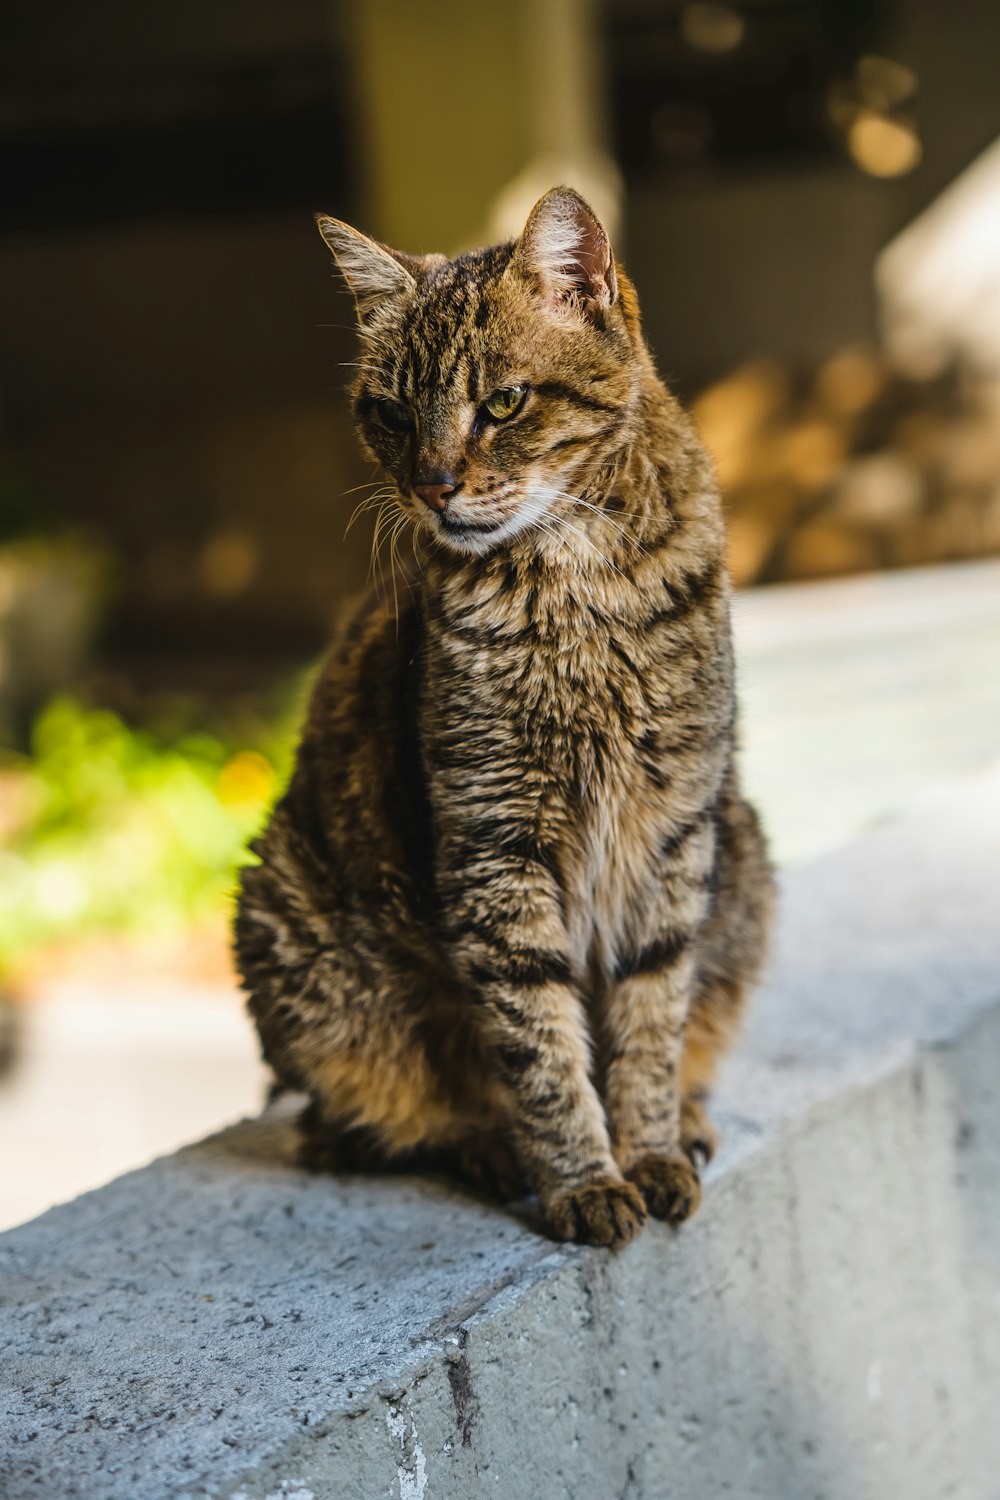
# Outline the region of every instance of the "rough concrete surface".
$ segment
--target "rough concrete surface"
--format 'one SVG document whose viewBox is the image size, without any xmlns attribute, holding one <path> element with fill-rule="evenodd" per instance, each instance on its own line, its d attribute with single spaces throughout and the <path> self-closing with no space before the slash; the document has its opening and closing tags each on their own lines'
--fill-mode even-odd
<svg viewBox="0 0 1000 1500">
<path fill-rule="evenodd" d="M 700 1215 L 676 1234 L 654 1224 L 621 1255 L 553 1245 L 536 1232 L 529 1210 L 505 1214 L 433 1182 L 311 1179 L 289 1165 L 290 1126 L 278 1116 L 244 1123 L 0 1237 L 0 1494 L 7 1500 L 129 1500 L 211 1496 L 232 1500 L 475 1500 L 714 1500 L 721 1496 L 775 1500 L 993 1500 L 1000 1491 L 1000 916 L 1000 773 L 926 801 L 903 820 L 786 877 L 780 937 L 771 971 L 717 1098 L 725 1139 Z"/>
</svg>

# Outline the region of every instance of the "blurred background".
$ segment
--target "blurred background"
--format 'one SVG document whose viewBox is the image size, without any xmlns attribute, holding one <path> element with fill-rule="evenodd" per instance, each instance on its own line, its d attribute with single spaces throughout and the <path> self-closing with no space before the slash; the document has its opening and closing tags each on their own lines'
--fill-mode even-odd
<svg viewBox="0 0 1000 1500">
<path fill-rule="evenodd" d="M 0 59 L 0 973 L 0 1225 L 14 1222 L 259 1104 L 264 1082 L 229 967 L 226 926 L 235 865 L 286 773 L 304 686 L 338 605 L 368 574 L 373 532 L 364 515 L 345 537 L 358 486 L 372 476 L 354 448 L 344 391 L 353 354 L 352 312 L 311 220 L 330 211 L 409 251 L 453 250 L 516 233 L 536 196 L 560 180 L 576 184 L 602 213 L 637 287 L 659 368 L 694 409 L 726 488 L 745 700 L 746 771 L 784 864 L 822 852 L 937 783 L 1000 753 L 1000 441 L 1000 5 L 973 0 L 513 0 L 499 8 L 452 0 L 184 0 L 152 9 L 116 0 L 6 0 Z"/>
</svg>

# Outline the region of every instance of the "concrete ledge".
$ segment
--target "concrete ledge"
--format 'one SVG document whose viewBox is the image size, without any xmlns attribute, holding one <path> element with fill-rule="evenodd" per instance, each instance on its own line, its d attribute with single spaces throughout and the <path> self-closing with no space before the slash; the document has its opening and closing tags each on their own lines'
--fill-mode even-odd
<svg viewBox="0 0 1000 1500">
<path fill-rule="evenodd" d="M 1000 917 L 1000 774 L 927 802 L 904 820 L 786 878 L 780 947 L 717 1102 L 726 1140 L 699 1217 L 675 1236 L 656 1224 L 622 1255 L 552 1246 L 531 1225 L 428 1182 L 310 1180 L 289 1164 L 290 1126 L 278 1116 L 245 1123 L 0 1237 L 0 1493 L 8 1500 L 125 1500 L 217 1496 L 230 1500 L 466 1500 L 483 1495 L 523 1500 L 713 1500 L 723 1494 L 772 1500 L 990 1500 L 1000 1492 Z"/>
</svg>

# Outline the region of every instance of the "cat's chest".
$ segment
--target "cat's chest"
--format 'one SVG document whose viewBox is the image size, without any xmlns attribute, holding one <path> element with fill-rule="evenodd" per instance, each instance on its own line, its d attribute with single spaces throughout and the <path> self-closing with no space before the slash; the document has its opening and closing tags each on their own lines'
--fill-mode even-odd
<svg viewBox="0 0 1000 1500">
<path fill-rule="evenodd" d="M 633 642 L 621 634 L 591 639 L 538 666 L 540 681 L 537 696 L 522 724 L 534 763 L 540 768 L 561 837 L 560 858 L 571 947 L 581 968 L 595 955 L 601 967 L 609 967 L 624 932 L 648 906 L 661 827 L 669 817 L 669 791 L 651 780 L 650 748 L 669 713 L 661 681 L 647 671 Z"/>
<path fill-rule="evenodd" d="M 569 826 L 586 832 L 585 843 L 600 865 L 615 863 L 617 843 L 634 844 L 634 828 L 643 826 L 655 809 L 650 785 L 659 736 L 685 692 L 690 674 L 681 654 L 674 653 L 666 672 L 661 655 L 619 622 L 612 626 L 582 610 L 563 619 L 561 629 L 535 633 L 483 654 L 467 687 L 468 730 L 496 743 L 531 777 L 542 801 L 560 809 Z"/>
<path fill-rule="evenodd" d="M 609 771 L 571 795 L 562 861 L 567 923 L 575 957 L 582 967 L 595 951 L 602 967 L 609 967 L 623 935 L 649 906 L 664 815 L 661 796 L 651 793 L 646 777 L 626 742 Z"/>
<path fill-rule="evenodd" d="M 595 632 L 582 642 L 565 642 L 561 651 L 535 661 L 538 689 L 521 724 L 553 814 L 552 831 L 558 830 L 568 936 L 580 971 L 595 967 L 609 974 L 630 933 L 643 930 L 661 897 L 662 874 L 661 847 L 670 831 L 702 797 L 702 783 L 717 775 L 708 746 L 713 715 L 698 686 L 698 658 L 677 642 L 650 643 L 620 628 Z"/>
<path fill-rule="evenodd" d="M 696 666 L 678 644 L 652 640 L 589 618 L 577 628 L 548 633 L 527 632 L 515 639 L 451 636 L 435 670 L 424 739 L 438 819 L 450 830 L 477 827 L 488 817 L 527 824 L 532 843 L 545 851 L 558 871 L 570 950 L 581 974 L 596 965 L 609 974 L 629 932 L 640 930 L 656 897 L 658 852 L 675 818 L 673 804 L 684 799 L 688 768 L 673 756 L 670 776 L 663 772 L 663 737 L 689 697 Z"/>
</svg>

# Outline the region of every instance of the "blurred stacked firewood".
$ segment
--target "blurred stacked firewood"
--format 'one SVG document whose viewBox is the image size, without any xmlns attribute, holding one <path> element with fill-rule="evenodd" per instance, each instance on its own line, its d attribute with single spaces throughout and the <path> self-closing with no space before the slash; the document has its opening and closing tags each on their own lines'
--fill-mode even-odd
<svg viewBox="0 0 1000 1500">
<path fill-rule="evenodd" d="M 730 562 L 737 584 L 754 584 L 1000 554 L 1000 382 L 953 368 L 926 379 L 904 377 L 870 349 L 850 348 L 839 352 L 808 377 L 797 377 L 776 361 L 750 362 L 702 392 L 692 405 L 703 435 L 715 458 L 729 516 Z"/>
</svg>

